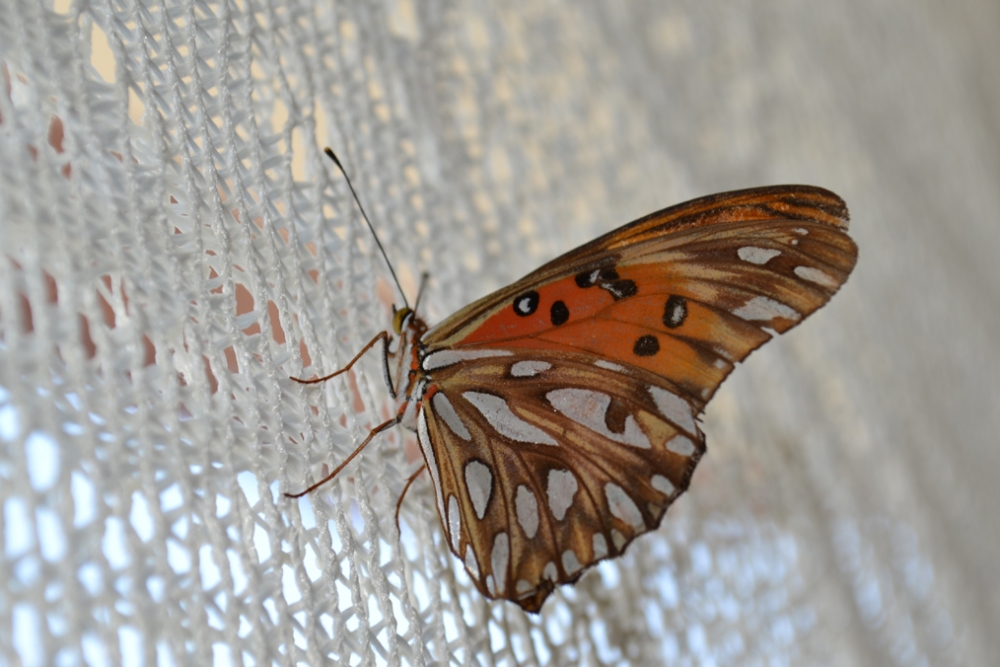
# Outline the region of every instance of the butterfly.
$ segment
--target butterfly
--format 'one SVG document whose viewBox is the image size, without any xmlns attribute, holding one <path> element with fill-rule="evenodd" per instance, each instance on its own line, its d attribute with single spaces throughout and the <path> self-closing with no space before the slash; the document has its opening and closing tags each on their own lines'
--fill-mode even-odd
<svg viewBox="0 0 1000 667">
<path fill-rule="evenodd" d="M 847 233 L 849 215 L 844 201 L 830 191 L 810 186 L 790 185 L 739 190 L 700 198 L 643 217 L 563 255 L 508 286 L 480 299 L 430 328 L 408 305 L 395 311 L 392 330 L 399 344 L 390 352 L 391 333 L 382 331 L 343 369 L 314 383 L 345 371 L 378 342 L 382 343 L 385 379 L 397 402 L 397 414 L 377 427 L 341 466 L 309 491 L 338 473 L 376 434 L 399 424 L 416 431 L 424 461 L 404 489 L 427 469 L 447 543 L 483 596 L 511 601 L 534 613 L 559 584 L 572 583 L 598 561 L 621 555 L 635 538 L 658 527 L 668 507 L 686 490 L 706 446 L 698 421 L 707 403 L 738 362 L 778 333 L 784 333 L 827 302 L 846 280 L 857 261 L 857 248 Z"/>
</svg>

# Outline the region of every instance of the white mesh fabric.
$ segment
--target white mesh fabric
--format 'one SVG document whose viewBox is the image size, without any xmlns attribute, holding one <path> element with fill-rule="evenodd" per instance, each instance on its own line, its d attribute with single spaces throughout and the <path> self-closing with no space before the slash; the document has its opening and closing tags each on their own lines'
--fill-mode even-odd
<svg viewBox="0 0 1000 667">
<path fill-rule="evenodd" d="M 989 49 L 1000 25 L 994 8 L 959 2 L 944 17 L 933 2 L 761 3 L 442 2 L 266 2 L 11 0 L 0 13 L 0 553 L 0 664 L 699 665 L 987 665 L 999 652 L 1000 597 L 994 584 L 1000 557 L 995 450 L 1000 285 L 991 263 L 999 241 L 996 149 L 997 65 Z M 284 499 L 341 461 L 391 409 L 374 352 L 351 375 L 308 389 L 286 378 L 335 370 L 389 322 L 390 282 L 342 179 L 320 152 L 329 143 L 340 153 L 411 297 L 422 269 L 433 274 L 422 308 L 429 323 L 602 231 L 690 196 L 766 183 L 810 182 L 837 190 L 851 205 L 862 262 L 842 293 L 801 328 L 761 351 L 726 384 L 706 413 L 709 451 L 689 493 L 671 509 L 661 529 L 552 597 L 539 617 L 481 598 L 446 548 L 427 479 L 418 480 L 404 502 L 400 537 L 392 515 L 405 478 L 419 465 L 412 435 L 396 430 L 382 436 L 335 481 L 297 502 Z"/>
</svg>

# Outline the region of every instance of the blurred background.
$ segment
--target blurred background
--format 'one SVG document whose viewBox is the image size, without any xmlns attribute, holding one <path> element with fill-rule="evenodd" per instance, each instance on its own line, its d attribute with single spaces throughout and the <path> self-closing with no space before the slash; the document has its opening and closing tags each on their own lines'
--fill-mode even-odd
<svg viewBox="0 0 1000 667">
<path fill-rule="evenodd" d="M 1000 653 L 1000 446 L 1000 271 L 1000 4 L 987 1 L 540 2 L 512 1 L 247 2 L 14 0 L 0 14 L 0 347 L 0 662 L 7 664 L 200 664 L 987 665 Z M 329 486 L 295 503 L 284 498 L 341 461 L 391 409 L 375 356 L 323 388 L 302 388 L 285 378 L 335 370 L 389 322 L 393 288 L 344 184 L 319 151 L 328 144 L 340 154 L 411 297 L 421 270 L 432 272 L 423 315 L 432 323 L 572 247 L 651 211 L 712 192 L 769 184 L 804 183 L 827 187 L 847 200 L 861 257 L 854 274 L 827 308 L 754 354 L 729 379 L 705 412 L 708 455 L 659 530 L 554 595 L 537 618 L 479 596 L 443 541 L 429 482 L 419 480 L 405 500 L 400 536 L 391 522 L 396 500 L 418 457 L 411 433 L 391 432 Z"/>
</svg>

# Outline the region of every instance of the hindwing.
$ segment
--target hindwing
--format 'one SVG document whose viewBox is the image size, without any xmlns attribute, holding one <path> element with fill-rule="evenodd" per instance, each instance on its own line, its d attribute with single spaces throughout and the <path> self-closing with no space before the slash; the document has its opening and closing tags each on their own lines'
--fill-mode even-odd
<svg viewBox="0 0 1000 667">
<path fill-rule="evenodd" d="M 521 349 L 473 359 L 466 358 L 431 370 L 418 419 L 419 440 L 429 464 L 450 549 L 462 560 L 476 585 L 486 596 L 514 601 L 529 611 L 537 611 L 556 585 L 576 580 L 587 567 L 602 559 L 618 556 L 635 537 L 657 527 L 668 506 L 685 490 L 704 447 L 704 438 L 696 423 L 695 410 L 672 383 L 648 371 L 605 363 L 586 355 L 558 351 Z"/>
</svg>

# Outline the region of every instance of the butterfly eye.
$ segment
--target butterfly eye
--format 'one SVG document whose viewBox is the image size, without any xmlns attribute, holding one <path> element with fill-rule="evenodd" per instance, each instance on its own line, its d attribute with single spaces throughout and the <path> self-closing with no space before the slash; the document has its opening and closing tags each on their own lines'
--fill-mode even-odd
<svg viewBox="0 0 1000 667">
<path fill-rule="evenodd" d="M 393 329 L 397 335 L 401 334 L 407 320 L 413 313 L 412 309 L 408 307 L 405 307 L 395 311 L 393 319 Z"/>
</svg>

